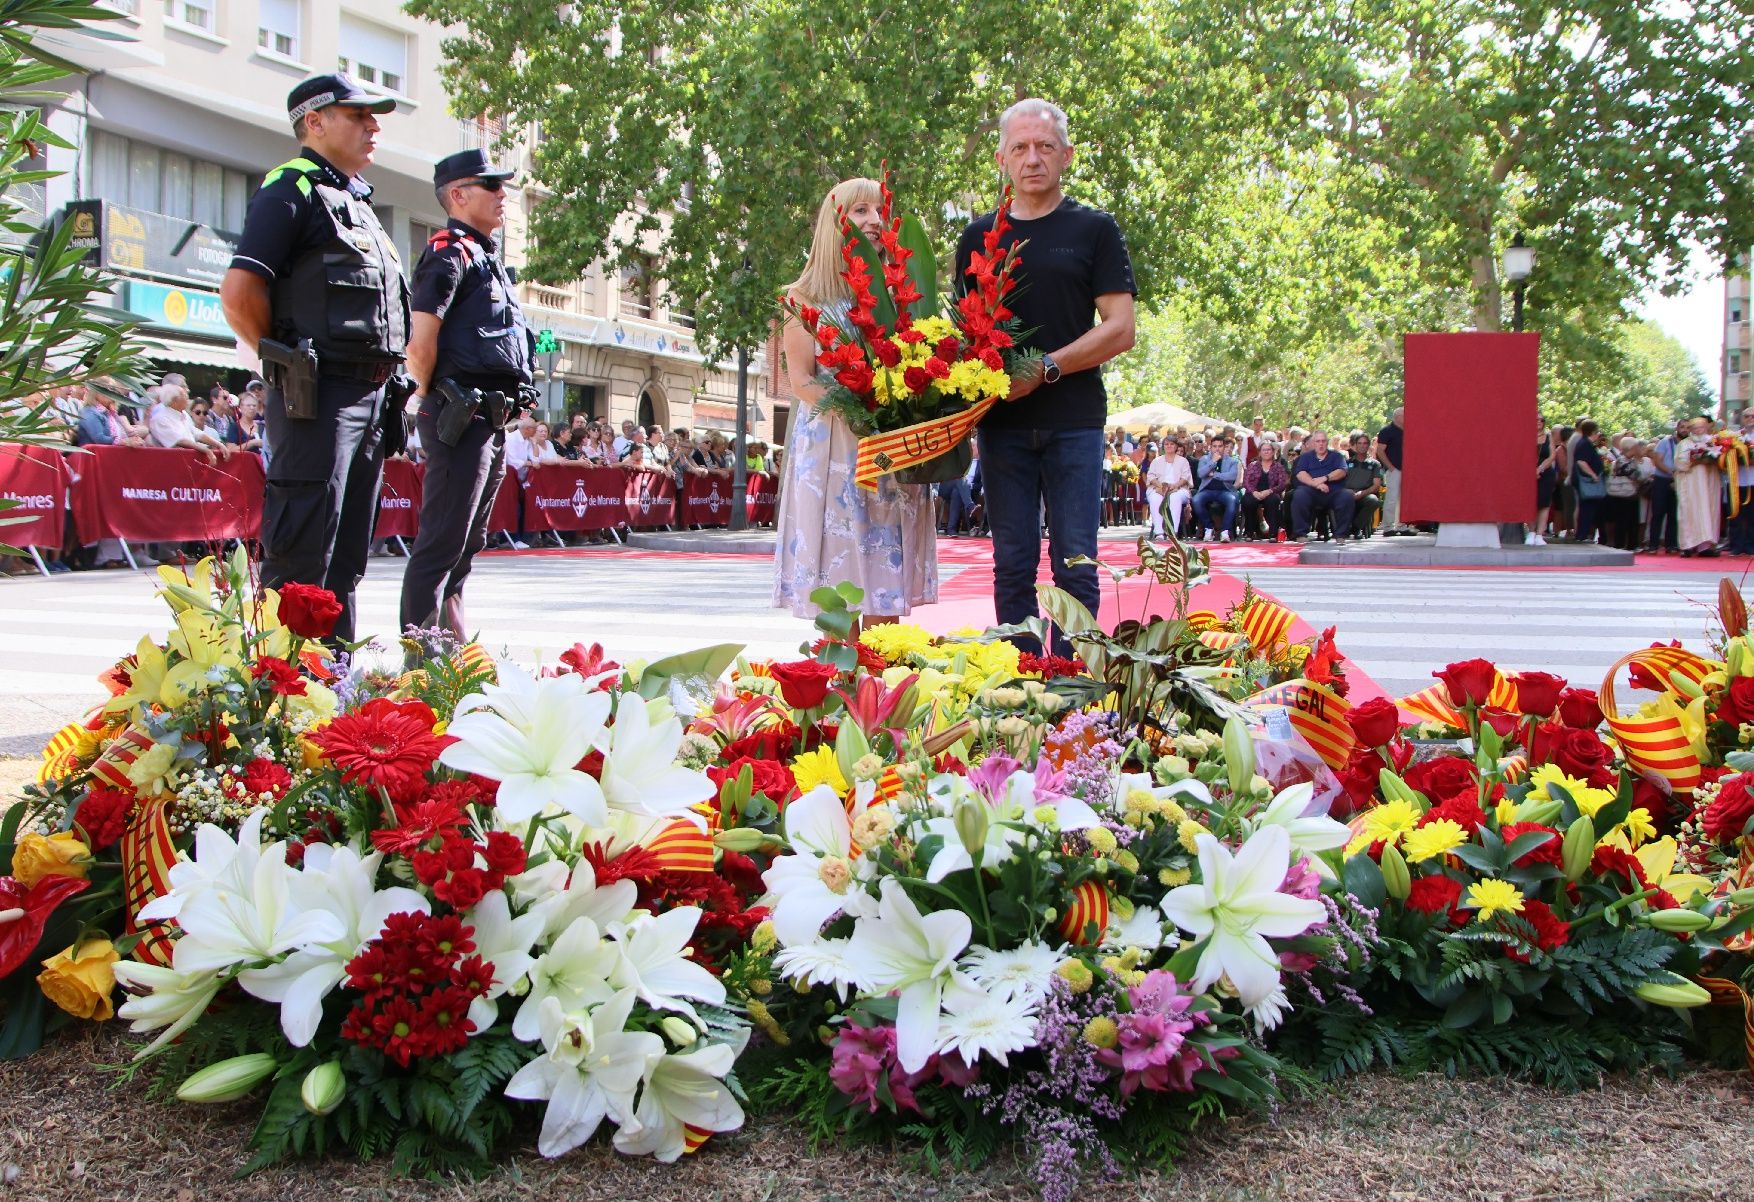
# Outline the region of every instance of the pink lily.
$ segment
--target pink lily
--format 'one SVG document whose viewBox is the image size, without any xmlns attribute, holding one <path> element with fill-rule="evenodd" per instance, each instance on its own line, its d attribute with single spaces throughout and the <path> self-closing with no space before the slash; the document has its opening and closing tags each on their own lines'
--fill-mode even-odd
<svg viewBox="0 0 1754 1202">
<path fill-rule="evenodd" d="M 854 692 L 848 693 L 844 688 L 836 687 L 831 691 L 843 699 L 848 716 L 867 738 L 888 727 L 903 701 L 911 698 L 919 674 L 910 674 L 893 689 L 886 688 L 880 677 L 868 675 L 859 677 Z"/>
</svg>

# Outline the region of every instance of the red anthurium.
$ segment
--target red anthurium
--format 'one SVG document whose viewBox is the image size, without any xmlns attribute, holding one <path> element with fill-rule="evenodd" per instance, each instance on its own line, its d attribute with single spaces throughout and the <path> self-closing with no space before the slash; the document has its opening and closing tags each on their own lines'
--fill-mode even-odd
<svg viewBox="0 0 1754 1202">
<path fill-rule="evenodd" d="M 63 901 L 87 888 L 91 882 L 85 879 L 51 874 L 27 888 L 11 877 L 0 877 L 0 979 L 5 978 L 27 960 L 36 946 L 50 917 Z"/>
</svg>

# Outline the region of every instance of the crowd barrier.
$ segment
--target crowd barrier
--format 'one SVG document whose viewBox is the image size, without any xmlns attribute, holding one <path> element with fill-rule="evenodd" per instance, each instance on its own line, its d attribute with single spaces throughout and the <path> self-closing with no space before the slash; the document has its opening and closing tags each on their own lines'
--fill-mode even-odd
<svg viewBox="0 0 1754 1202">
<path fill-rule="evenodd" d="M 0 495 L 20 502 L 9 514 L 24 520 L 0 528 L 0 541 L 21 547 L 59 548 L 64 542 L 64 515 L 71 507 L 77 539 L 86 545 L 108 537 L 133 542 L 217 541 L 258 537 L 265 476 L 259 457 L 242 452 L 209 464 L 206 455 L 194 450 L 96 446 L 76 455 L 55 448 L 0 445 Z M 521 501 L 525 532 L 588 532 L 622 528 L 647 529 L 673 525 L 728 527 L 735 499 L 729 478 L 687 476 L 680 498 L 668 471 L 548 464 L 531 467 L 526 481 L 508 471 L 494 500 L 488 528 L 494 532 L 519 530 Z M 410 539 L 418 533 L 425 471 L 423 466 L 399 459 L 386 461 L 374 537 Z M 777 510 L 777 477 L 767 473 L 751 473 L 742 501 L 750 524 L 772 524 Z"/>
</svg>

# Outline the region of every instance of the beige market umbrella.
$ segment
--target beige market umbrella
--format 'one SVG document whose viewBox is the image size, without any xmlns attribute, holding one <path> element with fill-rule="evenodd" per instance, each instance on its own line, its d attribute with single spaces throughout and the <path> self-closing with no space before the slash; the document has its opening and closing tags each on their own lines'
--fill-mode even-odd
<svg viewBox="0 0 1754 1202">
<path fill-rule="evenodd" d="M 1192 432 L 1212 428 L 1220 428 L 1227 424 L 1224 420 L 1204 416 L 1165 402 L 1153 402 L 1108 415 L 1106 425 L 1111 428 L 1118 425 L 1130 432 L 1143 433 L 1151 424 L 1170 431 L 1181 426 Z"/>
</svg>

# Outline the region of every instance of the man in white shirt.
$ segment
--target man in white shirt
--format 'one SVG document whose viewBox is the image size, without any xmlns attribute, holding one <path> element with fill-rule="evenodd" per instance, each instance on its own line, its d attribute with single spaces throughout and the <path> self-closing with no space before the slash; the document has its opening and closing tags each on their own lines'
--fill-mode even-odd
<svg viewBox="0 0 1754 1202">
<path fill-rule="evenodd" d="M 527 481 L 530 466 L 536 459 L 533 437 L 537 423 L 532 416 L 526 414 L 518 420 L 516 428 L 507 434 L 505 440 L 505 462 L 507 471 L 516 473 L 520 483 Z M 525 540 L 524 497 L 519 492 L 519 528 L 511 541 L 512 549 L 527 549 L 528 545 Z"/>
<path fill-rule="evenodd" d="M 635 423 L 630 419 L 624 419 L 621 424 L 621 433 L 613 440 L 613 450 L 615 459 L 619 460 L 626 455 L 628 449 L 634 442 Z"/>
<path fill-rule="evenodd" d="M 186 388 L 165 386 L 163 401 L 152 413 L 148 422 L 151 445 L 166 448 L 182 448 L 200 450 L 211 464 L 222 454 L 228 457 L 235 448 L 223 442 L 211 431 L 196 428 L 189 413 L 190 396 Z"/>
</svg>

